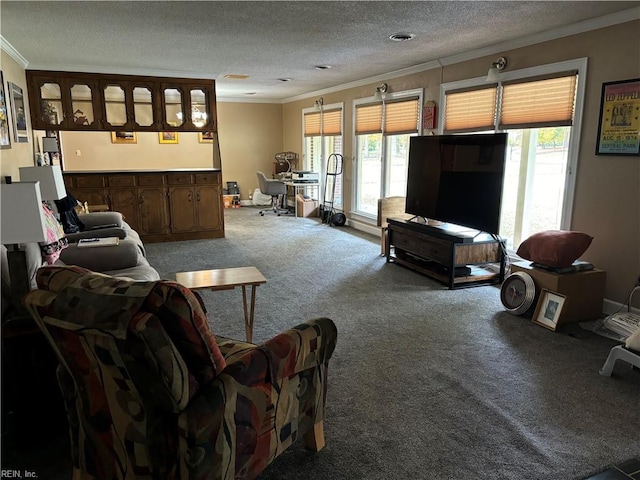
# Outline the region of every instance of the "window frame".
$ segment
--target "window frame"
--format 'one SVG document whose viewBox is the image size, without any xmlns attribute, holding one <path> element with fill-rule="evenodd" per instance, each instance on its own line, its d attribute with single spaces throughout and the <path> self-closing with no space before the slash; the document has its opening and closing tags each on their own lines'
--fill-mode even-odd
<svg viewBox="0 0 640 480">
<path fill-rule="evenodd" d="M 383 104 L 382 127 L 382 142 L 381 147 L 382 151 L 381 166 L 381 190 L 387 189 L 390 176 L 390 159 L 387 158 L 387 144 L 389 135 L 386 134 L 384 130 L 386 110 L 384 108 L 384 104 L 388 102 L 394 102 L 417 97 L 419 113 L 418 117 L 417 134 L 419 135 L 423 132 L 422 125 L 423 120 L 422 111 L 424 104 L 424 88 L 418 88 L 399 92 L 386 93 L 384 99 L 379 100 L 372 96 L 354 99 L 352 105 L 352 136 L 353 166 L 354 172 L 352 177 L 351 186 L 352 191 L 351 202 L 349 213 L 354 218 L 367 223 L 372 221 L 376 221 L 376 215 L 357 210 L 358 197 L 359 193 L 358 182 L 360 175 L 358 163 L 358 136 L 356 133 L 356 115 L 357 107 L 361 105 L 374 104 Z M 380 194 L 383 196 L 383 190 Z"/>
<path fill-rule="evenodd" d="M 586 89 L 588 59 L 584 57 L 576 59 L 537 66 L 513 71 L 501 72 L 498 84 L 510 81 L 531 79 L 532 81 L 542 76 L 558 74 L 570 71 L 577 71 L 576 93 L 574 115 L 568 151 L 567 170 L 563 195 L 563 204 L 561 215 L 560 228 L 564 230 L 570 230 L 571 225 L 575 192 L 576 176 L 582 129 L 583 113 Z M 456 90 L 475 87 L 488 83 L 485 76 L 453 82 L 443 83 L 440 87 L 440 104 L 443 108 L 439 109 L 438 135 L 442 135 L 444 127 L 444 114 L 446 102 L 446 93 L 451 90 Z M 498 129 L 500 118 L 496 114 L 494 132 L 502 131 Z"/>
<path fill-rule="evenodd" d="M 308 153 L 306 147 L 307 143 L 305 133 L 305 114 L 321 113 L 320 128 L 320 135 L 308 138 L 320 138 L 319 144 L 320 146 L 320 184 L 318 188 L 318 198 L 319 202 L 323 203 L 326 186 L 325 182 L 326 178 L 327 159 L 330 153 L 336 152 L 325 152 L 325 137 L 342 137 L 341 143 L 344 147 L 344 102 L 339 102 L 335 103 L 322 105 L 320 112 L 314 107 L 303 108 L 301 113 L 302 148 L 301 165 L 298 167 L 303 170 L 310 169 L 309 164 Z M 330 111 L 340 110 L 340 128 L 342 133 L 339 135 L 324 135 L 323 130 L 322 114 L 325 110 Z M 342 191 L 339 198 L 344 198 L 344 177 L 342 183 Z M 341 152 L 342 156 L 345 153 Z"/>
</svg>

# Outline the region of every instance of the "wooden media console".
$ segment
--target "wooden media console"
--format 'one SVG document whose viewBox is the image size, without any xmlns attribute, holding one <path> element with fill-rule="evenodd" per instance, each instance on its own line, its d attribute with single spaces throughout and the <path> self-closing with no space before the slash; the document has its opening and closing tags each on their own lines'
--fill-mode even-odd
<svg viewBox="0 0 640 480">
<path fill-rule="evenodd" d="M 502 283 L 505 275 L 504 243 L 485 232 L 474 233 L 459 226 L 450 224 L 430 224 L 407 220 L 388 218 L 388 238 L 385 251 L 387 262 L 397 263 L 435 279 L 449 286 L 450 289 Z"/>
</svg>

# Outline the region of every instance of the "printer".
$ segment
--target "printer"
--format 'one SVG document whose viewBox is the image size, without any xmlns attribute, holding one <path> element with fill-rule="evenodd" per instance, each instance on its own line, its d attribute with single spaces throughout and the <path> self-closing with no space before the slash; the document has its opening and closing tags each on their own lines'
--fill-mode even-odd
<svg viewBox="0 0 640 480">
<path fill-rule="evenodd" d="M 320 174 L 315 172 L 309 171 L 292 171 L 291 174 L 291 181 L 298 183 L 318 183 L 320 180 Z"/>
</svg>

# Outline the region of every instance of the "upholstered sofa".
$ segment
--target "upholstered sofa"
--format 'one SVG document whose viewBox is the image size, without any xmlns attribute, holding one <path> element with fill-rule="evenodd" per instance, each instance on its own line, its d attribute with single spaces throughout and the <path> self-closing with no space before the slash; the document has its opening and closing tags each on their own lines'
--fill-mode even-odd
<svg viewBox="0 0 640 480">
<path fill-rule="evenodd" d="M 145 247 L 137 232 L 126 223 L 119 212 L 98 212 L 86 214 L 80 214 L 79 217 L 85 226 L 84 231 L 66 235 L 69 245 L 61 251 L 58 259 L 54 264 L 61 265 L 76 265 L 93 271 L 140 281 L 150 281 L 160 279 L 159 273 L 147 262 Z M 1 296 L 2 318 L 10 307 L 11 289 L 11 282 L 7 256 L 7 249 L 5 245 L 0 245 L 0 266 L 2 282 Z M 26 255 L 27 269 L 32 289 L 36 287 L 35 275 L 38 269 L 46 264 L 39 245 L 35 242 L 23 245 Z M 77 241 L 82 238 L 103 237 L 115 237 L 119 238 L 119 245 L 115 247 L 110 246 L 87 248 L 78 248 Z"/>
<path fill-rule="evenodd" d="M 160 279 L 158 272 L 147 262 L 145 247 L 138 233 L 129 226 L 119 212 L 97 212 L 77 215 L 85 227 L 83 231 L 66 235 L 70 245 L 61 252 L 58 264 L 71 265 L 77 265 L 93 271 L 119 277 L 124 277 L 140 281 L 151 281 Z M 87 248 L 78 248 L 78 241 L 83 238 L 119 237 L 119 245 L 115 248 L 111 246 Z"/>
<path fill-rule="evenodd" d="M 336 345 L 337 331 L 333 322 L 326 318 L 310 320 L 283 332 L 260 345 L 256 345 L 215 335 L 211 332 L 201 300 L 188 289 L 172 281 L 134 282 L 89 272 L 79 268 L 50 266 L 39 270 L 37 276 L 38 288 L 25 296 L 25 305 L 53 347 L 61 363 L 57 373 L 64 396 L 69 419 L 75 479 L 203 479 L 214 480 L 253 479 L 297 439 L 302 438 L 307 447 L 317 451 L 324 446 L 323 425 L 328 363 Z"/>
</svg>

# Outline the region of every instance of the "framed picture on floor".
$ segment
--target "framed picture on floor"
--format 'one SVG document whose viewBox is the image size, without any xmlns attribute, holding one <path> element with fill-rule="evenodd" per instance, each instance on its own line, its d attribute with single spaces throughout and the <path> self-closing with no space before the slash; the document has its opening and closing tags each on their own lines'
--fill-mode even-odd
<svg viewBox="0 0 640 480">
<path fill-rule="evenodd" d="M 14 137 L 16 143 L 27 143 L 28 141 L 26 110 L 24 102 L 24 97 L 22 89 L 17 85 L 11 82 L 8 82 L 8 86 L 11 103 L 11 107 L 13 119 Z"/>
<path fill-rule="evenodd" d="M 10 139 L 8 114 L 7 105 L 3 76 L 2 72 L 0 70 L 0 148 L 5 149 L 11 148 L 11 144 Z"/>
<path fill-rule="evenodd" d="M 538 301 L 532 319 L 533 322 L 538 324 L 553 331 L 555 331 L 567 296 L 543 288 Z"/>
</svg>

